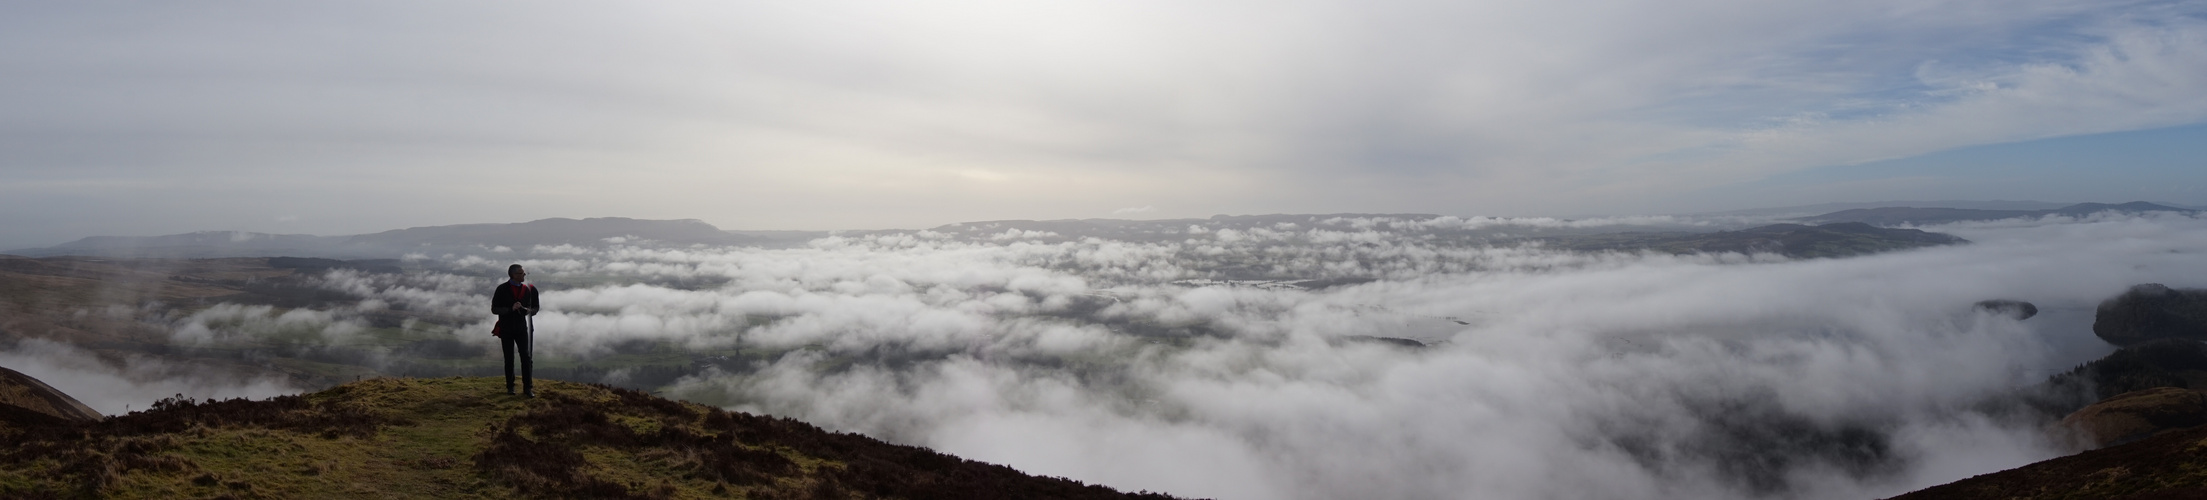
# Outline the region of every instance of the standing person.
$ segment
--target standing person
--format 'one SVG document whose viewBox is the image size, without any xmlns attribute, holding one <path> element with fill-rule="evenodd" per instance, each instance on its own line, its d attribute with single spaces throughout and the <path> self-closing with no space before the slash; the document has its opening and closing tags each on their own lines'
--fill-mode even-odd
<svg viewBox="0 0 2207 500">
<path fill-rule="evenodd" d="M 514 394 L 514 376 L 515 360 L 518 352 L 521 367 L 522 395 L 534 398 L 532 370 L 533 325 L 530 317 L 536 314 L 540 308 L 537 288 L 525 282 L 526 272 L 520 264 L 512 264 L 508 270 L 509 281 L 501 284 L 492 293 L 492 311 L 498 318 L 493 333 L 499 337 L 504 357 L 507 394 Z"/>
</svg>

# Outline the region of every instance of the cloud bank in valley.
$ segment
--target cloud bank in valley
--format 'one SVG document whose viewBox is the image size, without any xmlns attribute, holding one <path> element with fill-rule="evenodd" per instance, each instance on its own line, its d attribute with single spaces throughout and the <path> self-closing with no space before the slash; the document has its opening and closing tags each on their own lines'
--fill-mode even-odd
<svg viewBox="0 0 2207 500">
<path fill-rule="evenodd" d="M 2033 419 L 1984 402 L 2102 353 L 2074 321 L 2018 320 L 1973 311 L 1972 302 L 1995 298 L 2028 299 L 2055 316 L 2083 312 L 2129 285 L 2207 276 L 2207 218 L 2164 216 L 1999 221 L 1934 227 L 1975 243 L 1847 259 L 1791 260 L 1775 256 L 1564 253 L 1533 246 L 1494 247 L 1429 237 L 1442 230 L 1527 230 L 1564 221 L 1371 218 L 1316 219 L 1252 229 L 1200 221 L 1167 234 L 1121 239 L 985 226 L 841 235 L 791 249 L 650 247 L 649 242 L 514 249 L 536 278 L 582 284 L 548 289 L 538 325 L 542 352 L 588 358 L 641 340 L 691 350 L 765 353 L 720 363 L 665 388 L 668 395 L 789 417 L 1015 467 L 1120 487 L 1224 498 L 1855 498 L 1888 495 L 2062 454 Z M 338 344 L 358 329 L 356 316 L 382 309 L 473 319 L 508 257 L 489 254 L 414 257 L 452 272 L 397 275 L 332 271 L 322 282 L 363 299 L 340 309 L 283 313 L 230 306 L 172 320 L 180 342 L 305 330 Z M 485 322 L 459 328 L 458 341 L 488 345 Z M 1416 339 L 1429 347 L 1411 347 L 1382 338 Z"/>
<path fill-rule="evenodd" d="M 232 369 L 177 362 L 144 355 L 128 355 L 112 358 L 72 345 L 39 339 L 26 339 L 0 352 L 0 365 L 34 377 L 106 415 L 117 415 L 149 409 L 155 401 L 175 396 L 203 399 L 247 398 L 258 399 L 301 392 L 300 388 L 280 376 L 241 374 Z"/>
</svg>

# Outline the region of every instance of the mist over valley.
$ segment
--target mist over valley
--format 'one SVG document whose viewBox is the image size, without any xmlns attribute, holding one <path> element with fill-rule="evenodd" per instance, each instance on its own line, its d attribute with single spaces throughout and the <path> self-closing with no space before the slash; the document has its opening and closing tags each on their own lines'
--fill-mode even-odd
<svg viewBox="0 0 2207 500">
<path fill-rule="evenodd" d="M 115 416 L 168 396 L 269 398 L 375 377 L 491 376 L 500 371 L 485 298 L 510 263 L 524 264 L 544 292 L 535 371 L 540 378 L 610 384 L 721 408 L 778 416 L 1049 476 L 1196 498 L 1857 498 L 1890 496 L 2086 449 L 2049 429 L 2111 385 L 2049 381 L 2117 350 L 2092 331 L 2100 304 L 2144 282 L 2182 289 L 2207 285 L 2207 220 L 2188 210 L 2116 210 L 1896 226 L 1743 215 L 1555 219 L 1366 214 L 1234 216 L 1169 220 L 982 221 L 917 230 L 743 233 L 691 221 L 595 219 L 420 228 L 345 237 L 204 233 L 148 238 L 92 238 L 0 260 L 0 362 Z"/>
<path fill-rule="evenodd" d="M 0 8 L 0 284 L 0 498 L 1255 499 L 1702 500 L 2207 499 L 2207 98 L 2207 0 L 1867 0 L 1820 2 L 1570 0 L 723 2 L 392 0 L 372 2 L 9 2 Z M 506 382 L 507 345 L 534 355 L 533 384 Z M 517 263 L 531 286 L 502 286 Z"/>
</svg>

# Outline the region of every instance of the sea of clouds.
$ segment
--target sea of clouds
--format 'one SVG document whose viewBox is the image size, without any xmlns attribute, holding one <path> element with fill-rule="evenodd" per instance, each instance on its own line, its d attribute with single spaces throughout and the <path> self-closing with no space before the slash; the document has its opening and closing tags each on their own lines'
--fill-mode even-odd
<svg viewBox="0 0 2207 500">
<path fill-rule="evenodd" d="M 805 421 L 1049 475 L 1180 495 L 1225 498 L 1863 498 L 1894 494 L 2066 454 L 2038 419 L 1985 402 L 2113 350 L 2090 336 L 2091 308 L 2135 283 L 2207 286 L 2207 218 L 2163 215 L 1997 221 L 1930 226 L 1973 243 L 1842 259 L 1790 260 L 1779 256 L 1561 252 L 1534 244 L 1482 245 L 1432 239 L 1436 225 L 1510 226 L 1509 220 L 1313 220 L 1252 230 L 1194 224 L 1167 237 L 1131 241 L 1011 229 L 876 232 L 824 238 L 794 249 L 659 247 L 632 241 L 599 248 L 565 246 L 409 258 L 410 264 L 443 270 L 396 275 L 332 271 L 322 284 L 360 297 L 360 303 L 315 312 L 219 307 L 171 321 L 180 344 L 305 329 L 337 343 L 360 334 L 362 314 L 396 308 L 425 317 L 481 318 L 454 331 L 464 343 L 491 344 L 484 295 L 514 261 L 548 284 L 536 322 L 540 354 L 587 357 L 643 340 L 693 350 L 767 353 L 752 362 L 720 364 L 661 389 L 670 396 Z M 2025 321 L 1972 308 L 1985 299 L 2026 299 L 2046 312 Z M 265 396 L 270 386 L 238 383 L 223 387 L 160 387 L 207 396 Z M 55 385 L 98 402 L 148 396 L 147 390 Z M 11 364 L 71 347 L 28 343 L 0 356 Z M 1352 279 L 1316 290 L 1287 285 L 1302 279 Z M 1380 339 L 1417 339 L 1423 349 Z"/>
</svg>

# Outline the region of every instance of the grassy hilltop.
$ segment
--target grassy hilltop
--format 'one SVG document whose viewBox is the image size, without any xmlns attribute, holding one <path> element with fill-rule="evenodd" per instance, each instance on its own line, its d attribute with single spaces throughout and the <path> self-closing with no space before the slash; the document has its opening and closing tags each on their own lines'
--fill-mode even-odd
<svg viewBox="0 0 2207 500">
<path fill-rule="evenodd" d="M 149 410 L 92 422 L 72 422 L 0 405 L 0 498 L 496 498 L 517 497 L 636 498 L 1171 498 L 1147 492 L 1133 495 L 1065 479 L 1029 476 L 1007 467 L 967 460 L 915 447 L 888 444 L 859 435 L 827 432 L 799 421 L 731 412 L 606 386 L 541 380 L 539 399 L 504 395 L 502 378 L 449 378 L 431 379 L 381 378 L 346 384 L 321 392 L 256 401 L 165 400 Z"/>
</svg>

